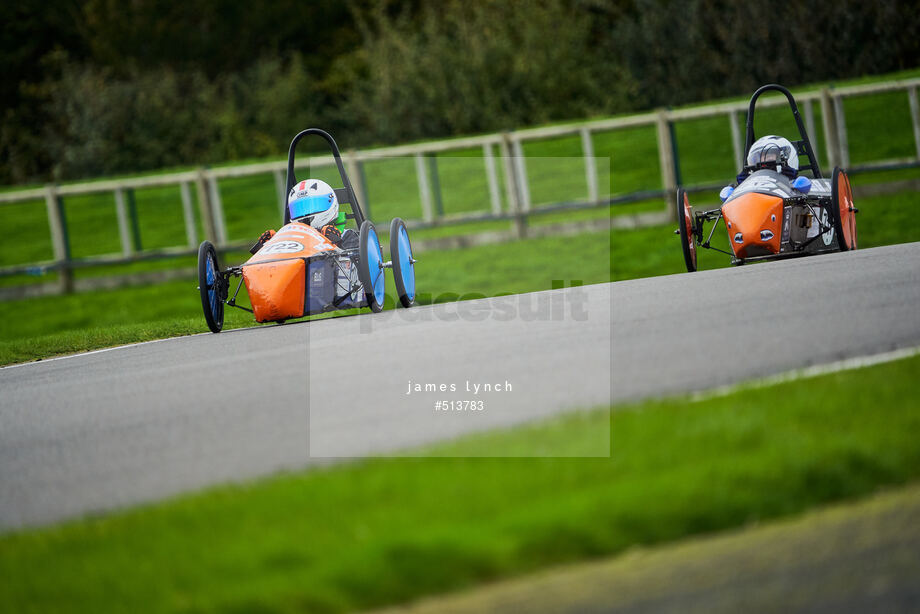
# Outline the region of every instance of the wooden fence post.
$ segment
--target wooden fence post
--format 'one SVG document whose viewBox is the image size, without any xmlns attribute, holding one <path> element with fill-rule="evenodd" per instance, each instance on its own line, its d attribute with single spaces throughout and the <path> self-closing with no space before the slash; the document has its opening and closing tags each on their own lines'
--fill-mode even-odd
<svg viewBox="0 0 920 614">
<path fill-rule="evenodd" d="M 213 243 L 217 243 L 217 235 L 215 227 L 207 179 L 205 173 L 205 169 L 199 167 L 196 179 L 196 193 L 204 229 L 205 238 Z"/>
<path fill-rule="evenodd" d="M 746 153 L 742 151 L 744 144 L 743 144 L 738 124 L 739 114 L 737 111 L 730 111 L 728 115 L 730 126 L 733 149 L 736 164 L 742 164 L 742 160 Z M 739 173 L 742 167 L 738 167 Z"/>
<path fill-rule="evenodd" d="M 589 128 L 582 128 L 580 132 L 588 192 L 588 200 L 594 204 L 599 201 L 598 178 L 592 138 Z"/>
<path fill-rule="evenodd" d="M 54 185 L 48 185 L 45 197 L 55 261 L 56 263 L 62 292 L 69 293 L 73 291 L 73 272 L 70 266 L 71 257 L 69 239 L 63 203 Z"/>
<path fill-rule="evenodd" d="M 363 208 L 366 218 L 371 220 L 370 208 L 370 204 L 367 193 L 361 161 L 357 157 L 354 150 L 350 150 L 346 156 L 347 171 L 357 198 Z"/>
<path fill-rule="evenodd" d="M 429 185 L 427 169 L 425 164 L 424 155 L 421 153 L 415 153 L 415 166 L 423 217 L 426 222 L 432 222 L 434 218 L 433 213 L 431 190 Z"/>
<path fill-rule="evenodd" d="M 208 179 L 211 210 L 214 222 L 214 227 L 216 234 L 218 245 L 225 245 L 228 240 L 226 229 L 224 213 L 217 178 L 212 176 Z"/>
<path fill-rule="evenodd" d="M 674 156 L 674 147 L 672 139 L 672 134 L 666 111 L 662 109 L 658 113 L 656 122 L 659 159 L 663 187 L 665 194 L 665 210 L 672 219 L 676 220 L 676 207 L 672 204 L 676 202 L 677 180 L 676 162 Z"/>
<path fill-rule="evenodd" d="M 131 226 L 131 233 L 133 244 L 133 248 L 135 252 L 139 252 L 143 249 L 142 244 L 141 231 L 137 209 L 135 193 L 134 188 L 127 188 L 127 207 L 128 215 Z"/>
<path fill-rule="evenodd" d="M 134 248 L 133 243 L 124 196 L 124 192 L 122 188 L 116 188 L 114 194 L 118 226 L 123 255 L 128 256 L 134 253 Z"/>
<path fill-rule="evenodd" d="M 193 249 L 198 246 L 198 237 L 197 228 L 192 201 L 190 188 L 188 182 L 183 181 L 180 185 L 180 191 L 183 208 L 184 221 L 188 246 Z"/>
<path fill-rule="evenodd" d="M 915 143 L 916 152 L 918 161 L 920 161 L 920 104 L 918 104 L 918 100 L 917 87 L 913 87 L 908 90 L 908 94 L 909 104 L 912 122 L 912 126 Z"/>
<path fill-rule="evenodd" d="M 276 169 L 273 171 L 273 175 L 277 196 L 277 200 L 281 205 L 281 214 L 283 219 L 285 213 L 285 209 L 287 206 L 287 197 L 285 181 L 285 172 L 281 169 Z"/>
<path fill-rule="evenodd" d="M 430 154 L 425 157 L 427 158 L 431 189 L 434 199 L 433 203 L 435 208 L 435 214 L 439 220 L 444 217 L 443 196 L 440 183 L 437 158 L 436 154 Z"/>
<path fill-rule="evenodd" d="M 838 95 L 834 99 L 835 115 L 839 154 L 838 160 L 840 168 L 848 168 L 850 164 L 849 156 L 847 130 L 846 126 L 843 97 Z"/>
<path fill-rule="evenodd" d="M 835 107 L 830 89 L 824 88 L 821 92 L 821 100 L 822 122 L 824 133 L 827 164 L 830 170 L 839 165 L 840 157 L 839 150 L 838 133 L 836 127 L 836 120 Z"/>
<path fill-rule="evenodd" d="M 809 99 L 805 101 L 805 122 L 809 140 L 813 145 L 813 153 L 815 157 L 815 160 L 809 161 L 813 164 L 818 164 L 817 142 L 815 124 L 813 100 Z"/>
<path fill-rule="evenodd" d="M 483 146 L 483 154 L 489 189 L 492 213 L 497 216 L 501 214 L 502 208 L 500 190 L 498 182 L 492 144 L 486 142 Z"/>
<path fill-rule="evenodd" d="M 509 205 L 509 211 L 512 216 L 512 226 L 515 237 L 519 239 L 527 237 L 527 221 L 523 214 L 519 195 L 516 168 L 512 155 L 512 145 L 510 133 L 502 133 L 501 150 L 507 197 Z"/>
<path fill-rule="evenodd" d="M 515 167 L 517 175 L 517 181 L 516 183 L 519 196 L 519 201 L 521 210 L 524 215 L 531 209 L 531 202 L 527 172 L 526 167 L 526 160 L 520 139 L 512 139 L 513 147 Z"/>
</svg>

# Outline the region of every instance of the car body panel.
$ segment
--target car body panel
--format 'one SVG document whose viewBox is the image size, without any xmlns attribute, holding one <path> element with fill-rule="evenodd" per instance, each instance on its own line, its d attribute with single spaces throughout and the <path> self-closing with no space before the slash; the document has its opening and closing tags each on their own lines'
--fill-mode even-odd
<svg viewBox="0 0 920 614">
<path fill-rule="evenodd" d="M 304 306 L 306 298 L 305 287 L 305 261 L 302 257 L 294 259 L 259 263 L 243 266 L 242 273 L 253 309 L 253 315 L 258 322 L 274 321 L 304 316 Z"/>
<path fill-rule="evenodd" d="M 309 269 L 318 282 L 328 285 L 332 283 L 329 277 L 334 275 L 334 271 L 325 272 L 326 267 L 315 266 L 310 262 L 315 256 L 338 251 L 337 247 L 311 226 L 293 222 L 284 226 L 268 241 L 241 267 L 243 277 L 251 302 L 255 319 L 260 322 L 274 321 L 300 317 L 316 310 L 317 300 L 311 300 L 307 295 L 306 273 Z M 312 283 L 316 298 L 321 297 L 317 284 Z"/>
<path fill-rule="evenodd" d="M 773 195 L 750 191 L 723 205 L 722 210 L 728 231 L 729 239 L 734 255 L 738 258 L 776 254 L 780 253 L 780 242 L 782 234 L 783 214 L 783 198 Z"/>
<path fill-rule="evenodd" d="M 311 226 L 296 222 L 292 222 L 285 225 L 250 258 L 243 266 L 261 262 L 267 262 L 281 259 L 300 258 L 308 258 L 320 252 L 336 250 L 336 246 Z"/>
</svg>

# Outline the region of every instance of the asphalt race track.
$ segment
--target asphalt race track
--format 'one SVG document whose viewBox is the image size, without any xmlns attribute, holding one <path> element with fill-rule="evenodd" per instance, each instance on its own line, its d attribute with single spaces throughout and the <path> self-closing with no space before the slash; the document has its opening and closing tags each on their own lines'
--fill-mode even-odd
<svg viewBox="0 0 920 614">
<path fill-rule="evenodd" d="M 331 460 L 404 449 L 472 431 L 520 422 L 557 412 L 722 385 L 805 366 L 920 345 L 920 242 L 781 262 L 316 321 L 173 339 L 0 369 L 0 529 L 27 526 L 159 498 L 211 484 L 249 478 Z M 482 411 L 435 411 L 436 401 L 483 401 Z M 414 383 L 445 386 L 444 391 L 407 393 Z M 485 383 L 501 390 L 482 391 Z"/>
</svg>

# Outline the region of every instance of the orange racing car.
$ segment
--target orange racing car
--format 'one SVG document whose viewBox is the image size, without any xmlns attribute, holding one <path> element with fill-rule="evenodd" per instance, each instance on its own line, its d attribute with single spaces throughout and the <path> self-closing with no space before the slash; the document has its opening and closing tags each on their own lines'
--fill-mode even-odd
<svg viewBox="0 0 920 614">
<path fill-rule="evenodd" d="M 199 291 L 206 323 L 212 332 L 220 332 L 223 326 L 225 305 L 251 311 L 258 322 L 278 322 L 333 310 L 368 306 L 375 313 L 383 309 L 385 294 L 385 269 L 392 269 L 399 301 L 406 308 L 415 303 L 415 263 L 406 225 L 399 217 L 390 223 L 389 252 L 390 260 L 385 261 L 374 224 L 366 218 L 343 165 L 338 147 L 331 135 L 320 129 L 311 128 L 296 134 L 289 147 L 283 226 L 278 232 L 266 231 L 250 251 L 254 254 L 245 264 L 220 269 L 216 247 L 208 241 L 201 242 L 198 257 Z M 343 186 L 335 190 L 320 180 L 298 181 L 294 173 L 295 150 L 299 141 L 308 134 L 322 137 L 330 146 Z M 248 292 L 252 309 L 237 304 L 236 299 L 244 282 Z M 234 277 L 242 277 L 233 295 L 229 298 L 230 280 Z M 350 204 L 351 213 L 339 212 L 339 204 Z M 343 228 L 352 219 L 358 230 Z"/>
<path fill-rule="evenodd" d="M 830 180 L 822 174 L 794 98 L 786 88 L 770 83 L 758 89 L 751 98 L 747 115 L 745 153 L 736 183 L 722 189 L 720 196 L 723 203 L 718 209 L 692 211 L 686 191 L 679 188 L 677 198 L 678 229 L 687 271 L 697 271 L 697 249 L 702 248 L 723 252 L 730 256 L 732 264 L 739 265 L 746 262 L 857 249 L 856 215 L 849 178 L 844 170 L 835 168 Z M 790 142 L 782 137 L 771 135 L 754 140 L 754 116 L 756 101 L 766 91 L 778 91 L 786 96 L 800 134 L 800 140 Z M 720 220 L 724 221 L 732 252 L 711 246 L 711 239 Z M 713 226 L 704 238 L 704 222 L 714 222 Z M 799 165 L 799 156 L 807 158 L 807 164 Z M 811 178 L 801 175 L 802 171 L 810 171 Z"/>
</svg>

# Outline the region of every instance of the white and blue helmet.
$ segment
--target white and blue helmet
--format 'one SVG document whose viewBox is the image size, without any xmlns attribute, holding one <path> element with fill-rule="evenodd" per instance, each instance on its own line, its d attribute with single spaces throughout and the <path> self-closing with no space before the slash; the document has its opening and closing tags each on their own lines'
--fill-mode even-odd
<svg viewBox="0 0 920 614">
<path fill-rule="evenodd" d="M 291 190 L 288 197 L 288 207 L 291 220 L 307 224 L 319 229 L 326 225 L 334 222 L 338 216 L 338 202 L 334 190 L 326 183 L 320 180 L 312 179 L 307 179 L 296 184 Z"/>
<path fill-rule="evenodd" d="M 788 139 L 774 135 L 760 137 L 751 147 L 747 156 L 747 165 L 755 169 L 768 168 L 784 174 L 794 179 L 798 173 L 799 166 L 798 155 L 794 146 Z"/>
</svg>

